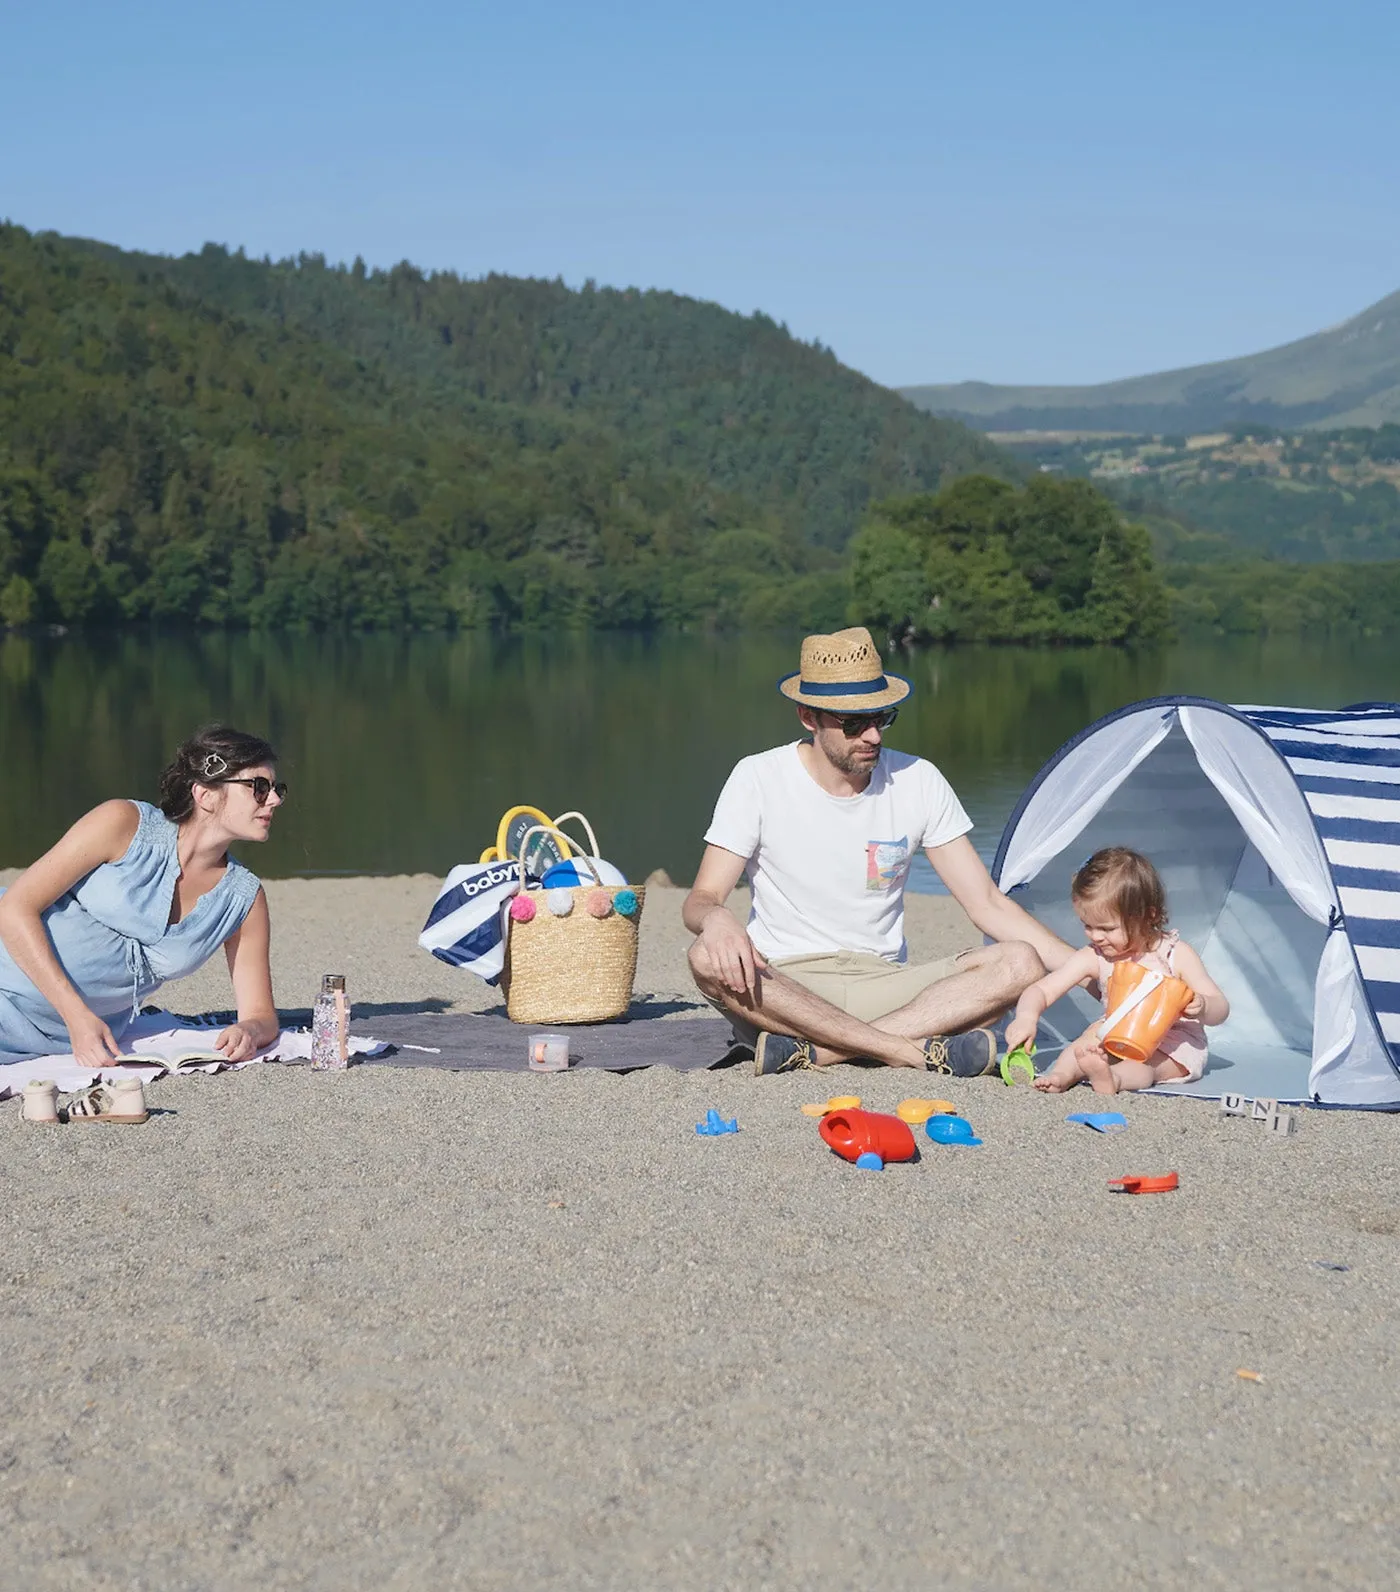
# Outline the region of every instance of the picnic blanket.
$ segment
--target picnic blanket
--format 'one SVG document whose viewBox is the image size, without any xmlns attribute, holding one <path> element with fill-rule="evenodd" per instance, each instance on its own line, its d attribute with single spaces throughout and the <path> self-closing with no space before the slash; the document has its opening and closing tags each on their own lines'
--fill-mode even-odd
<svg viewBox="0 0 1400 1592">
<path fill-rule="evenodd" d="M 452 1070 L 528 1071 L 527 1035 L 544 1030 L 570 1036 L 570 1066 L 625 1070 L 656 1065 L 685 1070 L 703 1070 L 753 1053 L 734 1043 L 729 1022 L 716 1016 L 667 1020 L 647 1015 L 599 1025 L 520 1025 L 498 1015 L 462 1014 L 436 1015 L 414 1014 L 376 1016 L 352 1023 L 352 1032 L 395 1047 L 392 1052 L 363 1058 L 377 1065 L 444 1068 Z"/>
<path fill-rule="evenodd" d="M 542 1030 L 495 1015 L 399 1013 L 352 1021 L 351 1062 L 458 1070 L 528 1071 L 527 1035 Z M 551 1027 L 548 1031 L 570 1035 L 570 1066 L 622 1071 L 655 1065 L 699 1071 L 753 1054 L 734 1042 L 728 1021 L 707 1017 L 663 1021 L 656 1014 L 642 1013 L 615 1023 Z M 149 1059 L 146 1064 L 96 1069 L 84 1068 L 67 1052 L 0 1066 L 0 1100 L 20 1094 L 29 1079 L 54 1079 L 65 1092 L 80 1089 L 98 1080 L 135 1075 L 149 1080 L 169 1071 L 171 1060 L 184 1052 L 207 1049 L 223 1023 L 149 1011 L 133 1022 L 123 1039 L 128 1051 Z M 181 1073 L 235 1070 L 262 1062 L 307 1062 L 310 1057 L 310 1033 L 285 1029 L 274 1042 L 248 1061 L 239 1063 L 202 1062 L 180 1068 Z"/>
</svg>

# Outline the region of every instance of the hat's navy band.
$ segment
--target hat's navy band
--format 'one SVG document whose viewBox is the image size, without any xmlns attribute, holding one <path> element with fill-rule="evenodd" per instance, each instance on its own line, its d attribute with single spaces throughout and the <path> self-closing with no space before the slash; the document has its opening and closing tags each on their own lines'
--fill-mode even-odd
<svg viewBox="0 0 1400 1592">
<path fill-rule="evenodd" d="M 801 691 L 807 694 L 826 696 L 854 696 L 866 694 L 873 694 L 887 690 L 889 686 L 887 679 L 883 675 L 875 680 L 850 683 L 810 683 L 804 680 L 800 684 Z"/>
</svg>

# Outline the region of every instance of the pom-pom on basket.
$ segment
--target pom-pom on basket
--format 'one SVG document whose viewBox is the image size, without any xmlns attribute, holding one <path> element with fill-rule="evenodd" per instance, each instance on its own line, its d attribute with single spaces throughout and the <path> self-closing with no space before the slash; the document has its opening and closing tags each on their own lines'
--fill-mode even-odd
<svg viewBox="0 0 1400 1592">
<path fill-rule="evenodd" d="M 639 925 L 646 891 L 641 886 L 609 887 L 591 879 L 576 887 L 554 887 L 549 893 L 551 911 L 536 911 L 527 921 L 509 914 L 503 982 L 509 1019 L 519 1023 L 552 1025 L 609 1021 L 624 1014 L 631 1003 L 636 969 Z M 588 836 L 588 857 L 601 856 L 592 827 L 581 813 L 567 813 L 550 825 L 530 829 L 521 839 L 522 878 L 525 847 L 533 835 L 546 827 L 554 832 L 568 819 L 577 819 Z M 612 909 L 599 916 L 586 905 L 595 892 L 606 895 Z M 561 916 L 553 896 L 570 895 L 573 909 Z M 547 893 L 527 887 L 527 900 Z M 582 868 L 587 858 L 575 857 Z"/>
</svg>

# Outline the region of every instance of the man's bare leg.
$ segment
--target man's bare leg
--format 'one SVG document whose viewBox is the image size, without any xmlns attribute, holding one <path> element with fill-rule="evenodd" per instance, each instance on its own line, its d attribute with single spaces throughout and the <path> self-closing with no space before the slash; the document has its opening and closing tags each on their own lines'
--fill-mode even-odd
<svg viewBox="0 0 1400 1592">
<path fill-rule="evenodd" d="M 972 950 L 959 959 L 958 972 L 927 987 L 905 1006 L 874 1021 L 873 1026 L 885 1032 L 920 1039 L 966 1031 L 993 1019 L 1013 1004 L 1030 984 L 1044 976 L 1045 969 L 1034 949 L 1020 941 Z"/>
<path fill-rule="evenodd" d="M 692 975 L 701 991 L 733 1016 L 763 1031 L 809 1040 L 816 1048 L 812 1059 L 819 1065 L 861 1057 L 882 1061 L 888 1065 L 924 1068 L 925 1055 L 915 1040 L 875 1028 L 830 1003 L 774 968 L 761 972 L 753 998 L 735 993 L 716 979 L 703 948 L 697 940 L 689 952 Z"/>
<path fill-rule="evenodd" d="M 754 1001 L 734 994 L 715 979 L 698 941 L 690 953 L 691 970 L 698 986 L 733 1015 L 759 1029 L 809 1040 L 814 1046 L 812 1062 L 820 1066 L 856 1058 L 878 1059 L 889 1065 L 923 1067 L 926 1061 L 919 1040 L 972 1028 L 1010 1006 L 1030 983 L 1043 976 L 1044 968 L 1034 950 L 1020 942 L 983 948 L 966 954 L 958 972 L 924 990 L 904 1007 L 868 1024 L 819 997 L 789 977 L 771 968 L 762 974 Z"/>
</svg>

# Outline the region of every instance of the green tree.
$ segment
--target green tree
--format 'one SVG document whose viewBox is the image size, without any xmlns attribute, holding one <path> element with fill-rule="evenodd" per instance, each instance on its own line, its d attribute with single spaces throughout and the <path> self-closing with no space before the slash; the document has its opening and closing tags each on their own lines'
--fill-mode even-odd
<svg viewBox="0 0 1400 1592">
<path fill-rule="evenodd" d="M 1154 566 L 1147 531 L 1124 522 L 1112 502 L 1084 481 L 1037 478 L 1019 490 L 997 480 L 974 476 L 959 480 L 940 492 L 878 503 L 854 542 L 851 574 L 853 615 L 904 639 L 956 641 L 1122 641 L 1152 639 L 1168 631 L 1169 600 Z"/>
</svg>

